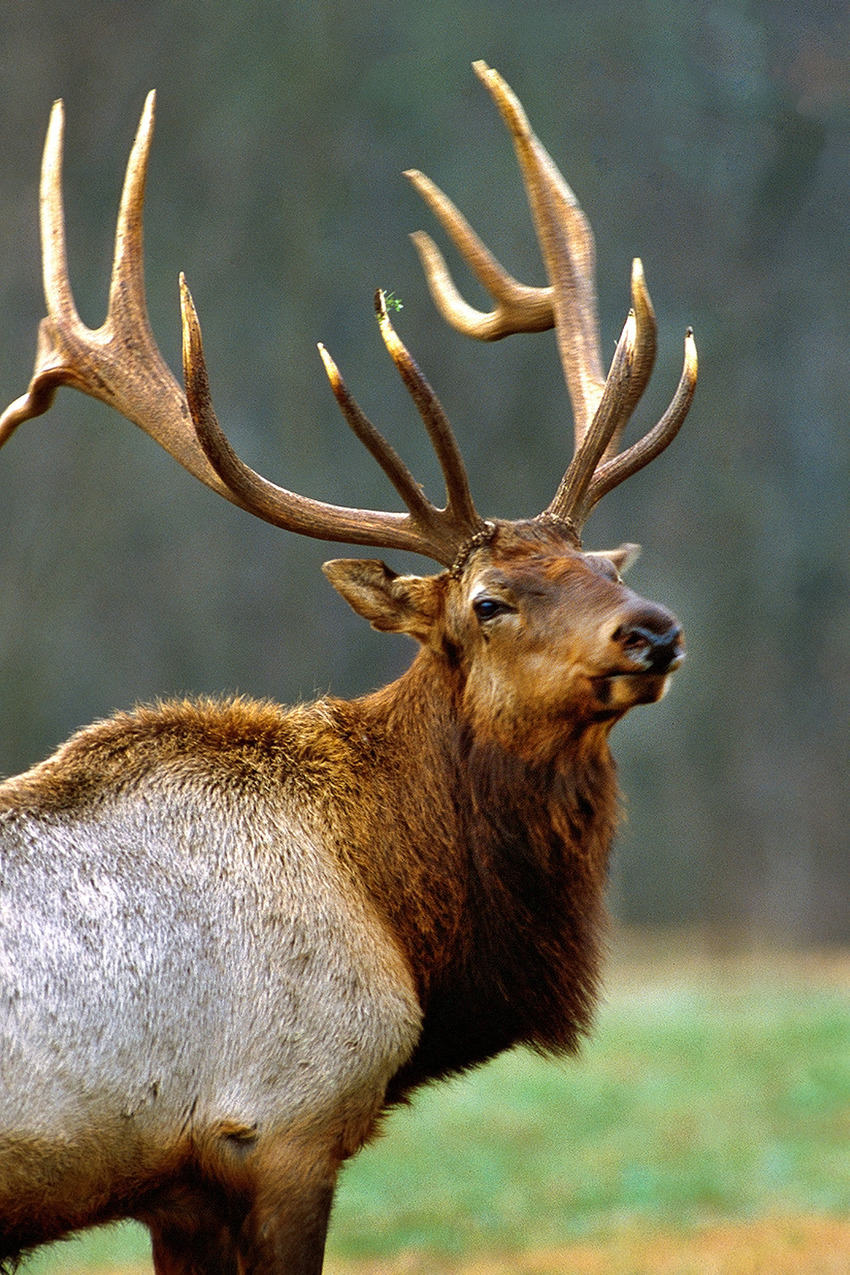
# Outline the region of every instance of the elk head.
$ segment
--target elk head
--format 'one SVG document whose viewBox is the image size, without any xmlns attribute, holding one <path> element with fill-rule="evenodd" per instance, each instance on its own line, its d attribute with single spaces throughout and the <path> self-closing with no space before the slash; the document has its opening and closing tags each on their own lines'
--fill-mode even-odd
<svg viewBox="0 0 850 1275">
<path fill-rule="evenodd" d="M 0 446 L 21 422 L 47 410 L 59 385 L 72 385 L 111 405 L 146 431 L 197 478 L 250 513 L 278 526 L 324 540 L 414 551 L 447 568 L 435 577 L 397 576 L 379 561 L 335 561 L 324 568 L 335 587 L 378 628 L 408 632 L 428 648 L 464 662 L 468 711 L 486 730 L 522 737 L 522 723 L 548 716 L 563 721 L 613 720 L 633 704 L 657 699 L 682 656 L 681 630 L 671 615 L 628 592 L 619 577 L 634 547 L 599 555 L 582 552 L 580 531 L 599 498 L 657 456 L 673 439 L 688 411 L 696 383 L 696 351 L 689 329 L 680 381 L 666 412 L 641 439 L 620 452 L 619 439 L 652 373 L 657 328 L 640 261 L 634 261 L 631 282 L 632 305 L 607 374 L 603 373 L 595 291 L 593 235 L 573 194 L 531 129 L 521 105 L 499 74 L 480 61 L 474 69 L 493 97 L 513 138 L 550 283 L 542 288 L 521 285 L 502 268 L 447 197 L 419 171 L 407 175 L 496 303 L 491 313 L 478 312 L 461 299 L 438 248 L 424 232 L 413 235 L 437 308 L 453 327 L 482 341 L 554 327 L 574 419 L 575 453 L 548 507 L 533 519 L 515 522 L 483 518 L 475 508 L 457 443 L 438 399 L 394 330 L 381 292 L 375 299 L 381 335 L 430 437 L 445 479 L 447 499 L 442 509 L 431 503 L 401 459 L 355 403 L 329 353 L 319 347 L 334 395 L 348 424 L 380 465 L 406 506 L 405 513 L 346 508 L 299 496 L 258 475 L 234 453 L 212 409 L 198 320 L 185 280 L 180 277 L 185 394 L 163 361 L 150 330 L 145 305 L 142 257 L 142 206 L 155 99 L 149 94 L 128 166 L 120 207 L 107 319 L 93 332 L 77 316 L 68 277 L 61 187 L 62 103 L 54 106 L 45 146 L 41 190 L 41 213 L 47 317 L 42 321 L 35 371 L 27 393 L 0 417 Z"/>
</svg>

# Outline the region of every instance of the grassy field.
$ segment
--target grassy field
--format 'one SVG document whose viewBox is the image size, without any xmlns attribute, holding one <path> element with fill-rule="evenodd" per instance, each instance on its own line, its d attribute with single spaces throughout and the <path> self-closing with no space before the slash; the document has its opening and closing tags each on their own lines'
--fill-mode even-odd
<svg viewBox="0 0 850 1275">
<path fill-rule="evenodd" d="M 387 1122 L 384 1135 L 345 1169 L 328 1244 L 330 1271 L 389 1275 L 645 1275 L 791 1275 L 850 1275 L 850 954 L 711 953 L 692 937 L 665 936 L 662 940 L 622 939 L 615 947 L 596 1034 L 578 1061 L 557 1064 L 520 1052 L 505 1056 L 464 1081 L 429 1089 Z M 107 1270 L 138 1275 L 151 1270 L 145 1233 L 124 1226 L 40 1254 L 23 1268 L 27 1275 Z"/>
</svg>

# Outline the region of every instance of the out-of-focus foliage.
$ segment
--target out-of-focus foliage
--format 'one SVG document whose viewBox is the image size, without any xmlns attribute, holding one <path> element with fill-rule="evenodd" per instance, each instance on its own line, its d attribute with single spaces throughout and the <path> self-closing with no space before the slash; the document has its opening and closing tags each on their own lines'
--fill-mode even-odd
<svg viewBox="0 0 850 1275">
<path fill-rule="evenodd" d="M 661 407 L 677 376 L 684 326 L 695 324 L 702 367 L 692 415 L 669 453 L 605 502 L 587 529 L 590 546 L 637 538 L 646 546 L 635 587 L 677 609 L 687 628 L 691 657 L 663 706 L 634 713 L 617 737 L 629 814 L 615 864 L 614 905 L 628 919 L 704 921 L 810 939 L 847 938 L 850 637 L 848 514 L 850 383 L 850 16 L 834 3 L 562 3 L 558 0 L 305 3 L 43 1 L 0 6 L 0 397 L 7 402 L 26 387 L 41 311 L 36 213 L 39 152 L 51 100 L 67 100 L 66 183 L 72 277 L 83 318 L 101 322 L 120 176 L 146 89 L 159 88 L 158 125 L 150 174 L 146 226 L 150 316 L 168 360 L 179 365 L 176 274 L 185 269 L 201 313 L 218 412 L 245 458 L 289 487 L 341 502 L 386 506 L 394 497 L 338 419 L 313 346 L 326 342 L 364 406 L 433 490 L 437 474 L 414 413 L 393 375 L 370 314 L 373 288 L 389 287 L 405 302 L 396 322 L 442 396 L 462 443 L 481 510 L 514 517 L 547 504 L 568 456 L 569 414 L 550 335 L 475 347 L 435 319 L 406 232 L 432 223 L 399 174 L 419 166 L 449 191 L 513 272 L 539 282 L 540 268 L 508 141 L 468 63 L 482 56 L 506 74 L 591 217 L 597 234 L 602 327 L 611 350 L 625 312 L 630 257 L 642 255 L 660 322 L 661 356 L 641 422 Z M 327 689 L 354 694 L 396 674 L 410 656 L 402 641 L 373 635 L 326 586 L 317 565 L 338 550 L 275 532 L 207 493 L 139 433 L 100 406 L 64 390 L 47 418 L 25 425 L 0 455 L 0 773 L 39 758 L 73 728 L 115 707 L 164 694 L 233 689 L 290 700 Z"/>
</svg>

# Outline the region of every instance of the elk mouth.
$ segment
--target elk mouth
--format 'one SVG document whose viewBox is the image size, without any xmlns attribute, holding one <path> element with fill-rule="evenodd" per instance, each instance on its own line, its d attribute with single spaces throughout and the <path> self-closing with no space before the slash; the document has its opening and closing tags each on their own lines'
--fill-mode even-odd
<svg viewBox="0 0 850 1275">
<path fill-rule="evenodd" d="M 637 704 L 657 702 L 666 693 L 670 674 L 681 666 L 685 658 L 684 642 L 681 627 L 675 621 L 660 632 L 653 628 L 636 626 L 617 631 L 614 638 L 620 653 L 619 666 L 590 679 L 598 703 L 605 712 L 621 712 Z"/>
<path fill-rule="evenodd" d="M 598 713 L 603 717 L 618 716 L 634 706 L 658 702 L 665 695 L 669 685 L 669 675 L 683 661 L 682 656 L 664 672 L 645 671 L 616 672 L 590 678 Z"/>
<path fill-rule="evenodd" d="M 666 691 L 669 681 L 669 676 L 683 661 L 683 656 L 665 671 L 640 670 L 616 672 L 590 678 L 598 699 L 603 703 L 627 697 L 631 703 L 654 702 L 662 697 Z"/>
</svg>

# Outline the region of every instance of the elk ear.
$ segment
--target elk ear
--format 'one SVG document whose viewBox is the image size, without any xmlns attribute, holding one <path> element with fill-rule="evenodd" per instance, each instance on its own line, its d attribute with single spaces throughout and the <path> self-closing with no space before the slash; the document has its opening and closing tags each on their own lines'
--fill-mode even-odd
<svg viewBox="0 0 850 1275">
<path fill-rule="evenodd" d="M 586 553 L 585 557 L 603 559 L 613 564 L 619 574 L 623 574 L 632 566 L 639 556 L 641 551 L 641 546 L 633 543 L 626 543 L 613 550 Z"/>
<path fill-rule="evenodd" d="M 357 613 L 367 620 L 377 630 L 405 633 L 427 643 L 441 610 L 442 590 L 438 583 L 439 577 L 401 576 L 389 569 L 381 560 L 336 559 L 324 563 L 322 570 L 333 586 Z"/>
</svg>

